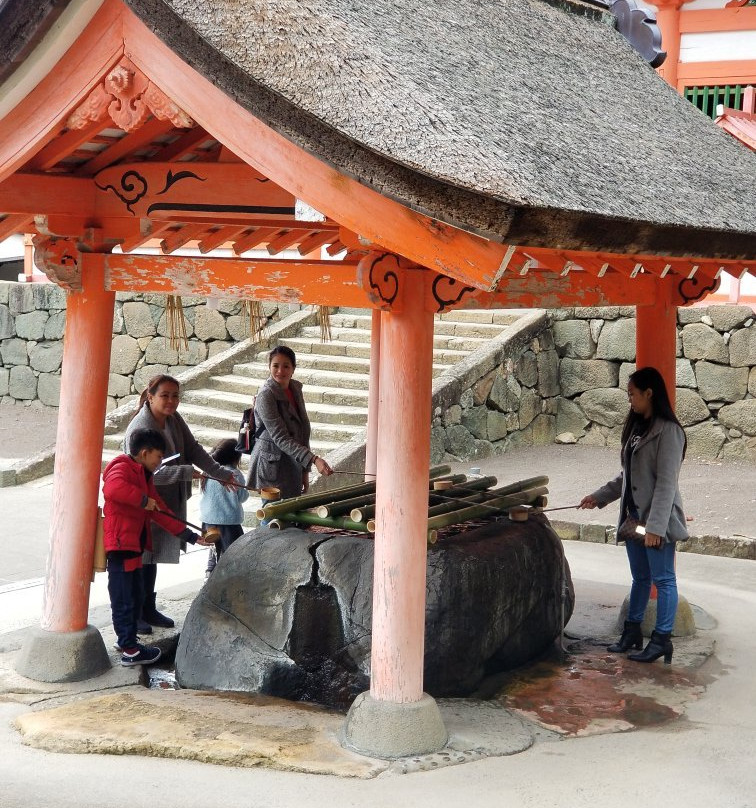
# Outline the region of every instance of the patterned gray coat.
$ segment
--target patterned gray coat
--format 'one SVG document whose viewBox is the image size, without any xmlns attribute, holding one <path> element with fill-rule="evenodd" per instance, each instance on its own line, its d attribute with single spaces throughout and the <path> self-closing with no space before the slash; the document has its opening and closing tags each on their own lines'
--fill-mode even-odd
<svg viewBox="0 0 756 808">
<path fill-rule="evenodd" d="M 255 421 L 257 430 L 264 426 L 263 432 L 256 438 L 250 461 L 250 468 L 247 480 L 250 486 L 257 489 L 269 486 L 279 487 L 283 499 L 300 495 L 302 490 L 303 471 L 309 471 L 315 456 L 309 447 L 310 435 L 310 423 L 306 412 L 301 383 L 291 378 L 289 385 L 297 404 L 296 410 L 291 405 L 285 391 L 274 379 L 268 378 L 257 394 L 255 405 Z"/>
<path fill-rule="evenodd" d="M 123 449 L 127 452 L 131 433 L 138 428 L 155 429 L 163 434 L 167 443 L 166 457 L 177 453 L 181 455 L 163 467 L 154 475 L 153 480 L 161 496 L 176 516 L 182 519 L 187 518 L 187 501 L 192 495 L 192 476 L 195 465 L 212 477 L 224 479 L 228 476 L 228 470 L 213 460 L 201 445 L 197 442 L 183 418 L 177 413 L 167 418 L 165 429 L 161 429 L 146 403 L 129 424 L 125 433 Z M 143 555 L 143 563 L 178 563 L 182 546 L 179 539 L 153 523 L 152 528 L 153 550 Z"/>
</svg>

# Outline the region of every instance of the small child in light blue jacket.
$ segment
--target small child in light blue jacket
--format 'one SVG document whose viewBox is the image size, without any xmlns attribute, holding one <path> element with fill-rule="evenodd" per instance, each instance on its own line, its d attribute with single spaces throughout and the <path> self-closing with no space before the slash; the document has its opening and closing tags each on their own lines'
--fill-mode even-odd
<svg viewBox="0 0 756 808">
<path fill-rule="evenodd" d="M 244 474 L 238 469 L 242 454 L 236 450 L 236 441 L 232 439 L 224 439 L 219 442 L 210 453 L 211 457 L 222 466 L 233 473 L 233 480 L 240 486 L 230 491 L 222 483 L 212 479 L 203 478 L 201 482 L 202 497 L 200 503 L 200 512 L 204 529 L 213 527 L 219 529 L 220 537 L 211 553 L 207 570 L 209 574 L 215 566 L 215 559 L 213 553 L 219 558 L 244 531 L 242 526 L 243 518 L 242 503 L 248 499 L 250 493 L 245 487 Z"/>
</svg>

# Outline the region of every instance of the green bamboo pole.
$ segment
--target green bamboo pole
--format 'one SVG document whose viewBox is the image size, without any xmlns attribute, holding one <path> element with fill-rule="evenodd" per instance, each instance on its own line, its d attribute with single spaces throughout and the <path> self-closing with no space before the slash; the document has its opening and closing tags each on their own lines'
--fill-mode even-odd
<svg viewBox="0 0 756 808">
<path fill-rule="evenodd" d="M 476 518 L 490 515 L 494 510 L 502 512 L 508 508 L 520 505 L 529 504 L 539 496 L 547 494 L 549 490 L 544 486 L 514 493 L 462 508 L 458 510 L 432 517 L 428 521 L 428 530 L 435 530 Z"/>
<path fill-rule="evenodd" d="M 454 501 L 449 501 L 429 507 L 428 513 L 429 517 L 458 510 L 467 505 L 484 502 L 487 492 L 478 492 L 466 497 L 455 497 L 451 499 Z"/>
<path fill-rule="evenodd" d="M 333 517 L 348 513 L 354 508 L 374 502 L 375 498 L 375 492 L 373 492 L 350 498 L 331 502 L 319 506 L 313 511 L 319 516 L 323 518 L 328 517 Z"/>
<path fill-rule="evenodd" d="M 434 516 L 459 510 L 463 507 L 465 503 L 473 504 L 478 503 L 485 505 L 491 500 L 512 493 L 521 493 L 516 491 L 512 491 L 513 486 L 517 487 L 522 483 L 517 483 L 497 489 L 492 489 L 476 492 L 471 491 L 470 496 L 462 497 L 455 496 L 449 497 L 444 496 L 440 498 L 447 500 L 441 504 L 435 505 L 429 508 L 429 518 Z M 530 479 L 539 482 L 549 479 L 545 477 L 538 477 Z M 452 494 L 456 489 L 450 489 L 443 494 Z M 524 489 L 528 491 L 532 489 Z M 437 497 L 441 496 L 437 493 Z M 535 497 L 534 501 L 539 497 Z"/>
<path fill-rule="evenodd" d="M 344 514 L 361 507 L 373 506 L 372 510 L 367 518 L 372 518 L 375 513 L 374 502 L 375 504 L 375 492 L 347 499 L 339 500 L 319 506 L 315 511 L 319 517 L 338 516 Z M 466 480 L 465 473 L 442 477 L 441 480 L 448 480 L 453 483 L 457 483 Z M 431 488 L 438 478 L 429 480 L 429 488 Z M 363 521 L 362 517 L 354 521 Z"/>
<path fill-rule="evenodd" d="M 258 509 L 255 515 L 260 519 L 268 519 L 292 512 L 298 512 L 333 502 L 352 496 L 370 493 L 375 491 L 375 481 L 370 481 L 327 491 L 303 495 L 273 502 Z M 442 476 L 451 472 L 451 467 L 447 465 L 440 465 L 430 469 L 429 473 L 431 478 Z"/>
<path fill-rule="evenodd" d="M 497 483 L 497 478 L 493 476 L 489 476 L 468 480 L 459 485 L 455 485 L 447 489 L 431 490 L 429 498 L 432 503 L 434 498 L 442 498 L 452 496 L 460 496 L 480 490 L 490 488 Z"/>
<path fill-rule="evenodd" d="M 290 523 L 297 523 L 322 526 L 371 533 L 375 532 L 375 524 L 373 520 L 369 520 L 366 522 L 356 522 L 343 517 L 320 517 L 313 513 L 306 511 L 299 512 L 288 512 L 283 515 L 276 521 Z"/>
<path fill-rule="evenodd" d="M 497 478 L 492 476 L 468 481 L 464 473 L 447 478 L 453 482 L 464 482 L 463 485 L 455 486 L 437 491 L 433 490 L 429 491 L 429 503 L 434 503 L 445 502 L 450 497 L 457 497 L 461 494 L 465 494 L 469 491 L 474 491 L 483 488 L 489 487 L 497 482 Z M 350 513 L 350 517 L 356 521 L 362 521 L 375 517 L 375 504 L 371 503 L 364 506 L 354 508 Z"/>
</svg>

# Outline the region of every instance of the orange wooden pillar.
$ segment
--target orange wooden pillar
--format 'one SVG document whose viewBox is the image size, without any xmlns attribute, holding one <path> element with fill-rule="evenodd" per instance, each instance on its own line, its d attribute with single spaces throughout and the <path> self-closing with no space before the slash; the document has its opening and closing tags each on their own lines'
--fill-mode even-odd
<svg viewBox="0 0 756 808">
<path fill-rule="evenodd" d="M 654 4 L 657 8 L 657 23 L 661 32 L 662 40 L 662 48 L 668 53 L 664 63 L 656 70 L 671 86 L 677 89 L 679 58 L 680 60 L 680 8 L 686 0 L 654 0 Z"/>
<path fill-rule="evenodd" d="M 671 303 L 667 287 L 659 283 L 657 300 L 654 306 L 636 306 L 636 369 L 653 365 L 661 374 L 665 383 L 672 407 L 675 408 L 676 394 L 676 370 L 677 306 Z M 652 585 L 651 600 L 655 602 L 658 594 L 656 586 Z"/>
<path fill-rule="evenodd" d="M 53 488 L 53 503 L 41 629 L 34 634 L 17 662 L 17 671 L 41 681 L 69 681 L 90 678 L 111 666 L 99 631 L 87 624 L 103 441 L 103 426 L 106 406 L 115 293 L 104 290 L 104 274 L 101 267 L 87 267 L 83 272 L 82 291 L 68 293 Z"/>
<path fill-rule="evenodd" d="M 433 314 L 426 307 L 428 271 L 412 268 L 399 275 L 399 292 L 392 310 L 383 314 L 381 324 L 379 433 L 381 437 L 377 456 L 376 525 L 373 580 L 371 690 L 358 696 L 350 710 L 345 729 L 346 744 L 364 753 L 381 757 L 396 757 L 439 750 L 446 742 L 447 734 L 434 700 L 423 691 L 428 484 L 430 456 Z"/>
<path fill-rule="evenodd" d="M 376 479 L 377 469 L 378 423 L 380 357 L 381 353 L 380 342 L 382 312 L 375 308 L 372 312 L 370 354 L 369 389 L 365 473 L 365 481 L 372 481 Z"/>
<path fill-rule="evenodd" d="M 676 366 L 677 306 L 670 302 L 668 287 L 660 282 L 658 286 L 659 292 L 655 306 L 636 306 L 636 368 L 652 366 L 658 369 L 664 379 L 672 406 L 674 407 L 676 395 Z"/>
</svg>

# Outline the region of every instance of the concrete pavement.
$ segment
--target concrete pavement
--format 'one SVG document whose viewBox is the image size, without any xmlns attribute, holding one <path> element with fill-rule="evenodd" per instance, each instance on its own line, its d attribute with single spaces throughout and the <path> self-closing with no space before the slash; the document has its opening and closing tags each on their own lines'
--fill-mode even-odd
<svg viewBox="0 0 756 808">
<path fill-rule="evenodd" d="M 25 746 L 11 722 L 33 709 L 81 704 L 81 712 L 63 729 L 57 724 L 59 748 L 65 748 L 91 708 L 87 698 L 139 694 L 136 671 L 119 669 L 77 688 L 42 687 L 5 677 L 0 694 L 0 801 L 2 808 L 87 806 L 290 806 L 307 803 L 385 807 L 393 804 L 491 806 L 631 806 L 654 799 L 672 806 L 756 808 L 756 773 L 752 751 L 756 746 L 756 608 L 756 563 L 687 553 L 678 555 L 679 588 L 698 609 L 699 631 L 696 641 L 677 640 L 673 666 L 642 666 L 643 681 L 632 681 L 631 670 L 621 667 L 592 681 L 612 679 L 617 703 L 635 701 L 638 712 L 628 720 L 634 731 L 618 732 L 622 722 L 590 727 L 587 736 L 552 731 L 532 704 L 499 702 L 502 730 L 499 742 L 460 707 L 463 722 L 453 729 L 469 749 L 487 749 L 490 757 L 451 751 L 444 757 L 365 766 L 368 775 L 355 775 L 344 767 L 333 728 L 340 722 L 327 712 L 321 722 L 313 708 L 295 705 L 279 720 L 264 705 L 250 706 L 248 736 L 257 739 L 266 720 L 278 729 L 281 749 L 289 749 L 285 727 L 296 726 L 301 741 L 305 713 L 321 767 L 310 766 L 314 752 L 293 764 L 295 771 L 215 765 L 189 760 L 171 760 L 126 754 L 138 747 L 101 746 L 119 754 L 63 754 Z M 586 704 L 564 686 L 606 663 L 606 656 L 590 639 L 613 635 L 618 608 L 627 591 L 628 573 L 623 549 L 612 545 L 565 542 L 578 600 L 567 636 L 583 639 L 556 669 L 560 686 L 558 702 L 568 711 L 583 712 L 600 701 L 598 688 Z M 0 503 L 6 524 L 0 594 L 0 659 L 7 669 L 24 634 L 17 627 L 37 621 L 48 532 L 44 514 L 51 495 L 50 480 L 0 491 Z M 684 466 L 683 492 L 693 531 L 717 536 L 754 535 L 755 468 L 688 463 Z M 485 472 L 497 474 L 502 484 L 538 473 L 550 474 L 551 505 L 570 504 L 616 473 L 616 453 L 603 450 L 581 452 L 579 447 L 544 447 L 475 462 Z M 160 599 L 175 611 L 202 585 L 203 551 L 185 557 L 177 568 L 160 567 Z M 186 718 L 169 691 L 154 696 L 163 706 L 146 717 L 152 755 L 173 754 L 162 741 Z M 234 716 L 210 710 L 200 713 L 199 744 L 208 752 L 235 731 Z M 501 756 L 515 725 L 506 723 L 513 714 L 529 728 L 533 743 L 518 754 Z M 93 589 L 91 622 L 106 627 L 109 619 L 101 581 Z M 645 724 L 647 706 L 672 706 L 685 717 Z M 614 515 L 604 512 L 566 512 L 571 518 L 611 523 Z M 696 673 L 694 655 L 714 645 L 716 653 Z M 91 732 L 93 749 L 103 733 Z M 339 774 L 306 774 L 302 771 L 331 771 Z M 278 765 L 262 758 L 255 766 Z"/>
</svg>

